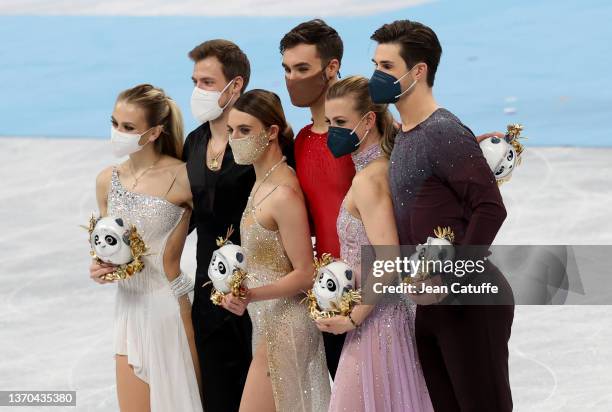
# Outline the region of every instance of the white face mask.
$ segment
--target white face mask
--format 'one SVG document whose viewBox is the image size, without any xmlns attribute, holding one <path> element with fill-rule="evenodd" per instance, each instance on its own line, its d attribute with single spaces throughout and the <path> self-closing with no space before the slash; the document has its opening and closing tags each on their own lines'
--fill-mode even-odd
<svg viewBox="0 0 612 412">
<path fill-rule="evenodd" d="M 148 129 L 148 130 L 141 134 L 132 134 L 119 131 L 111 126 L 111 142 L 113 154 L 117 157 L 123 157 L 141 150 L 144 146 L 140 146 L 139 142 L 142 136 L 149 132 L 152 128 Z"/>
<path fill-rule="evenodd" d="M 196 86 L 192 92 L 191 101 L 191 108 L 192 114 L 201 124 L 218 118 L 222 114 L 224 110 L 230 103 L 233 98 L 233 94 L 224 107 L 219 107 L 219 100 L 224 91 L 233 83 L 234 79 L 233 79 L 220 91 L 210 91 L 201 89 Z"/>
</svg>

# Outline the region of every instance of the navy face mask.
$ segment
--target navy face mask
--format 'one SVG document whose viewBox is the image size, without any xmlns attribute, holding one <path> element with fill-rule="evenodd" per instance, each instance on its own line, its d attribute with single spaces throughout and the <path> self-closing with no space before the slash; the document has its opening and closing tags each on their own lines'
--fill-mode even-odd
<svg viewBox="0 0 612 412">
<path fill-rule="evenodd" d="M 363 116 L 353 130 L 347 128 L 331 126 L 328 129 L 328 137 L 327 144 L 329 149 L 335 158 L 338 158 L 352 153 L 356 150 L 366 137 L 369 132 L 368 129 L 361 140 L 355 132 L 355 131 L 363 119 L 369 112 Z"/>
<path fill-rule="evenodd" d="M 400 82 L 401 79 L 407 75 L 413 69 L 411 69 L 398 79 L 389 74 L 379 70 L 375 70 L 368 83 L 368 85 L 370 96 L 373 102 L 377 104 L 396 103 L 402 95 L 409 91 L 416 85 L 417 81 L 416 78 L 413 82 L 407 89 L 402 92 Z"/>
</svg>

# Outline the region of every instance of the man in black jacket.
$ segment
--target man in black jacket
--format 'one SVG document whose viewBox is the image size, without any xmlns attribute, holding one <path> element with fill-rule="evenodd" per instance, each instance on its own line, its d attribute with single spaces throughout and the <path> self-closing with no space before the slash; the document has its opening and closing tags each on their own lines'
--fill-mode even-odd
<svg viewBox="0 0 612 412">
<path fill-rule="evenodd" d="M 195 62 L 192 78 L 195 87 L 192 95 L 191 104 L 192 113 L 202 124 L 188 135 L 183 149 L 183 159 L 186 163 L 194 204 L 190 230 L 197 229 L 197 266 L 192 318 L 202 377 L 204 411 L 219 412 L 238 411 L 242 393 L 251 360 L 251 322 L 249 316 L 237 316 L 210 301 L 211 287 L 207 272 L 212 253 L 217 247 L 215 239 L 226 234 L 229 227 L 233 225 L 234 231 L 230 239 L 235 244 L 240 244 L 239 223 L 250 191 L 255 181 L 255 174 L 252 166 L 237 165 L 228 142 L 227 125 L 227 115 L 234 103 L 246 87 L 250 76 L 250 65 L 246 56 L 239 47 L 230 41 L 218 39 L 204 42 L 193 49 L 188 56 Z"/>
</svg>

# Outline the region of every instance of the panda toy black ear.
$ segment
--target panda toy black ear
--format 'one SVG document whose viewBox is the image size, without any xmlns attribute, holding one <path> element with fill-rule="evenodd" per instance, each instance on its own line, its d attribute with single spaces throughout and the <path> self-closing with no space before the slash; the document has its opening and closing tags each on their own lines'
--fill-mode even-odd
<svg viewBox="0 0 612 412">
<path fill-rule="evenodd" d="M 352 279 L 353 274 L 352 270 L 347 270 L 345 271 L 345 275 L 347 279 L 347 280 L 351 281 Z"/>
<path fill-rule="evenodd" d="M 237 252 L 236 254 L 236 258 L 239 263 L 242 263 L 244 259 L 244 255 L 240 252 Z"/>
<path fill-rule="evenodd" d="M 123 227 L 124 225 L 123 219 L 121 218 L 116 218 L 115 221 L 119 226 Z"/>
<path fill-rule="evenodd" d="M 126 231 L 122 236 L 122 239 L 125 244 L 129 246 L 130 246 L 131 242 L 129 236 L 129 232 Z"/>
</svg>

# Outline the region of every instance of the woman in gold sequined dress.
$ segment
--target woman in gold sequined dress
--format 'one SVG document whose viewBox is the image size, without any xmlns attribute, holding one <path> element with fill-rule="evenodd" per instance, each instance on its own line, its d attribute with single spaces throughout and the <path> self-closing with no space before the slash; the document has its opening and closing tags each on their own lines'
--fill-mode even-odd
<svg viewBox="0 0 612 412">
<path fill-rule="evenodd" d="M 262 90 L 252 90 L 240 97 L 229 114 L 228 125 L 229 141 L 237 164 L 254 164 L 256 180 L 241 221 L 241 242 L 246 251 L 249 277 L 247 283 L 248 291 L 245 300 L 227 295 L 222 304 L 229 311 L 241 315 L 247 307 L 253 323 L 253 356 L 240 406 L 241 411 L 317 412 L 327 410 L 330 393 L 329 377 L 321 334 L 309 317 L 305 306 L 300 303 L 303 292 L 312 286 L 313 266 L 313 255 L 306 209 L 303 196 L 293 169 L 286 164 L 282 149 L 291 150 L 292 133 L 286 122 L 280 100 L 274 93 Z"/>
</svg>

